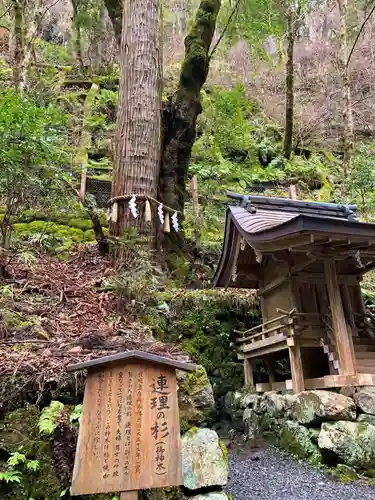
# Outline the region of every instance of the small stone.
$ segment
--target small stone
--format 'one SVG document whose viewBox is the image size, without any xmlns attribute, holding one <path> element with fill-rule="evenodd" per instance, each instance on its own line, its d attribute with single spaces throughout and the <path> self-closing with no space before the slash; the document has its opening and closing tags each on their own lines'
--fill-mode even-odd
<svg viewBox="0 0 375 500">
<path fill-rule="evenodd" d="M 260 436 L 262 428 L 261 424 L 262 420 L 262 416 L 258 415 L 252 408 L 246 408 L 243 414 L 243 419 L 245 426 L 245 432 L 248 439 L 253 440 Z"/>
<path fill-rule="evenodd" d="M 182 438 L 182 455 L 184 478 L 184 486 L 188 489 L 192 491 L 202 488 L 216 486 L 220 487 L 227 485 L 228 475 L 228 462 L 226 448 L 219 440 L 217 433 L 213 430 L 202 428 L 201 429 L 193 428 L 186 433 Z"/>
<path fill-rule="evenodd" d="M 82 347 L 80 346 L 76 346 L 70 349 L 69 350 L 70 353 L 78 353 L 82 351 Z"/>
<path fill-rule="evenodd" d="M 308 429 L 310 437 L 310 438 L 313 442 L 317 444 L 318 442 L 319 437 L 321 428 L 310 428 Z"/>
<path fill-rule="evenodd" d="M 337 422 L 327 422 L 323 423 L 319 437 L 318 445 L 323 454 L 327 453 L 335 455 L 340 461 L 349 466 L 364 469 L 368 469 L 374 467 L 375 457 L 375 427 L 365 422 L 357 422 L 339 421 Z"/>
<path fill-rule="evenodd" d="M 229 500 L 230 497 L 223 491 L 218 491 L 216 492 L 212 492 L 204 494 L 196 495 L 188 498 L 190 498 L 196 500 Z"/>
<path fill-rule="evenodd" d="M 302 392 L 297 395 L 290 412 L 292 418 L 302 424 L 312 425 L 327 420 L 356 420 L 356 408 L 352 399 L 340 394 L 328 391 L 321 390 L 321 391 L 316 390 L 314 391 L 306 391 Z"/>
<path fill-rule="evenodd" d="M 356 391 L 356 388 L 351 386 L 346 386 L 341 388 L 340 387 L 339 393 L 347 397 L 353 398 L 354 395 Z"/>
<path fill-rule="evenodd" d="M 359 479 L 359 476 L 355 469 L 347 465 L 343 464 L 338 464 L 335 469 L 335 475 L 338 480 L 342 482 L 347 482 L 354 481 Z"/>
<path fill-rule="evenodd" d="M 375 391 L 364 388 L 355 394 L 353 399 L 360 410 L 365 413 L 375 415 Z"/>
<path fill-rule="evenodd" d="M 367 414 L 363 413 L 365 414 L 360 414 L 357 419 L 358 422 L 367 422 L 367 423 L 372 425 L 375 426 L 375 415 L 371 415 Z"/>
</svg>

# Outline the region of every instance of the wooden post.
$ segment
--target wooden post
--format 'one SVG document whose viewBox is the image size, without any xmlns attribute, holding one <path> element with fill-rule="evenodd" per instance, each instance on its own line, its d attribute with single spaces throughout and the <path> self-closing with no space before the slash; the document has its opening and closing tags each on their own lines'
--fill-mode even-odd
<svg viewBox="0 0 375 500">
<path fill-rule="evenodd" d="M 296 187 L 297 186 L 293 184 L 288 187 L 288 192 L 289 198 L 296 200 L 298 199 Z"/>
<path fill-rule="evenodd" d="M 85 167 L 82 171 L 81 176 L 80 189 L 79 193 L 79 197 L 82 202 L 84 202 L 86 192 L 87 176 L 87 171 Z"/>
<path fill-rule="evenodd" d="M 339 375 L 350 375 L 355 373 L 355 366 L 354 362 L 352 338 L 349 332 L 346 324 L 344 312 L 337 275 L 335 261 L 332 257 L 324 260 L 325 278 L 328 294 L 332 317 L 332 324 L 335 336 L 336 344 L 336 349 L 338 353 L 340 362 L 339 371 Z"/>
<path fill-rule="evenodd" d="M 245 385 L 248 386 L 254 386 L 254 381 L 251 360 L 246 358 L 244 360 L 244 371 Z"/>
<path fill-rule="evenodd" d="M 276 382 L 276 359 L 274 355 L 275 354 L 270 354 L 266 357 L 265 361 L 267 368 L 267 372 L 269 379 L 269 383 L 273 384 L 272 383 Z"/>
<path fill-rule="evenodd" d="M 294 336 L 294 330 L 293 326 L 290 326 L 290 331 L 292 338 L 294 341 L 294 346 L 288 347 L 289 353 L 291 371 L 292 379 L 292 384 L 294 395 L 305 390 L 305 386 L 302 361 L 300 346 L 298 337 Z"/>
<path fill-rule="evenodd" d="M 340 287 L 341 291 L 344 308 L 346 317 L 349 322 L 352 336 L 358 336 L 358 334 L 353 314 L 353 304 L 352 304 L 350 292 L 348 284 L 344 284 Z"/>
</svg>

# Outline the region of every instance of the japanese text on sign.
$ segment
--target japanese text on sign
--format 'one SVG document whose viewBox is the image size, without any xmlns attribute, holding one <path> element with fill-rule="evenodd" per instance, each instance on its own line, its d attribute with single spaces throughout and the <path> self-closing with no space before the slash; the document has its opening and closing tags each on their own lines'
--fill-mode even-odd
<svg viewBox="0 0 375 500">
<path fill-rule="evenodd" d="M 151 386 L 151 393 L 150 408 L 153 412 L 154 418 L 153 424 L 151 428 L 151 434 L 156 442 L 154 450 L 154 459 L 157 475 L 163 475 L 167 473 L 167 470 L 165 466 L 166 456 L 166 444 L 164 440 L 169 434 L 168 423 L 168 411 L 170 410 L 169 401 L 169 396 L 170 394 L 166 375 L 162 374 L 153 379 Z"/>
</svg>

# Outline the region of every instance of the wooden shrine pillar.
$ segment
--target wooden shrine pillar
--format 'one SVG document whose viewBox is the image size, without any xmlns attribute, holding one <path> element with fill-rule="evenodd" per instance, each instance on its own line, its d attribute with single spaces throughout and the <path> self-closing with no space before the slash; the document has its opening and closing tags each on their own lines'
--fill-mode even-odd
<svg viewBox="0 0 375 500">
<path fill-rule="evenodd" d="M 254 386 L 253 370 L 252 367 L 251 359 L 245 358 L 244 361 L 244 373 L 245 385 L 248 386 Z"/>
<path fill-rule="evenodd" d="M 336 344 L 336 349 L 339 356 L 339 375 L 350 375 L 355 373 L 355 365 L 353 343 L 351 334 L 347 327 L 345 317 L 341 295 L 338 280 L 335 261 L 334 258 L 329 258 L 324 260 L 324 264 L 325 278 L 332 317 L 332 324 L 334 332 Z"/>
</svg>

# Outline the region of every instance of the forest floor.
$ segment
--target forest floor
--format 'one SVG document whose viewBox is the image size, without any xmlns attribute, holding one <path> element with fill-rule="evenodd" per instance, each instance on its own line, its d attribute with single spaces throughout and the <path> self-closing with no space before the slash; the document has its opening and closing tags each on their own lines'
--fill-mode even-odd
<svg viewBox="0 0 375 500">
<path fill-rule="evenodd" d="M 77 378 L 66 372 L 67 365 L 123 351 L 138 349 L 168 356 L 177 353 L 178 347 L 160 342 L 154 338 L 150 330 L 136 321 L 136 316 L 130 311 L 118 313 L 116 294 L 105 289 L 105 281 L 115 274 L 109 261 L 98 256 L 97 250 L 86 245 L 78 249 L 67 262 L 42 254 L 37 261 L 29 265 L 14 262 L 8 267 L 9 277 L 2 281 L 0 292 L 0 377 L 8 382 L 1 384 L 0 397 L 0 410 L 8 410 L 19 406 L 23 397 L 31 398 L 31 402 L 37 401 L 47 390 L 57 394 L 62 387 L 72 384 L 77 385 Z"/>
<path fill-rule="evenodd" d="M 229 451 L 229 477 L 228 492 L 237 500 L 247 500 L 251 498 L 258 500 L 352 500 L 356 498 L 363 500 L 375 500 L 375 486 L 370 486 L 362 482 L 344 483 L 335 482 L 326 472 L 315 469 L 284 454 L 275 448 L 266 446 L 254 449 L 240 449 L 236 448 Z"/>
</svg>

